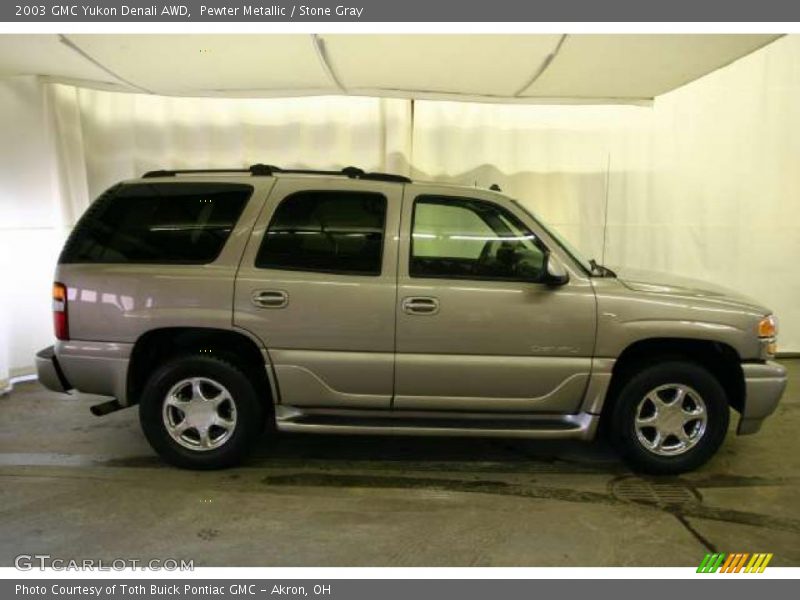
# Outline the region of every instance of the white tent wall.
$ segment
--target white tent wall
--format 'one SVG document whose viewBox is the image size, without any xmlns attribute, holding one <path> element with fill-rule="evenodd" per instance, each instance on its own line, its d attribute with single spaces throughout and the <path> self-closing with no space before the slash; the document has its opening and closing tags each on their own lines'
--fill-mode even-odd
<svg viewBox="0 0 800 600">
<path fill-rule="evenodd" d="M 2 279 L 0 286 L 0 391 L 7 389 L 11 377 L 32 373 L 33 354 L 52 339 L 51 293 L 55 259 L 63 241 L 63 232 L 59 216 L 58 178 L 55 170 L 56 159 L 42 86 L 35 77 L 15 77 L 0 81 L 0 131 L 2 135 L 0 146 L 0 272 Z"/>
<path fill-rule="evenodd" d="M 0 80 L 0 114 L 3 136 L 0 166 L 2 266 L 8 284 L 0 298 L 0 379 L 31 371 L 33 351 L 52 342 L 48 294 L 55 259 L 62 240 L 61 223 L 71 226 L 93 197 L 112 183 L 157 168 L 240 166 L 263 161 L 294 167 L 336 168 L 351 164 L 424 178 L 485 186 L 497 183 L 563 232 L 580 250 L 608 264 L 681 273 L 729 286 L 774 308 L 781 321 L 780 351 L 800 352 L 800 270 L 795 265 L 800 252 L 797 215 L 800 207 L 800 75 L 800 36 L 788 36 L 714 73 L 656 99 L 653 106 L 511 105 L 418 101 L 412 105 L 408 100 L 342 97 L 271 99 L 176 98 L 99 91 L 20 78 Z"/>
<path fill-rule="evenodd" d="M 147 170 L 164 168 L 243 167 L 259 162 L 273 162 L 288 167 L 337 168 L 355 164 L 367 169 L 408 173 L 410 145 L 410 103 L 403 100 L 335 97 L 263 100 L 174 98 L 99 91 L 55 84 L 42 84 L 35 78 L 0 79 L 0 127 L 3 137 L 0 147 L 0 190 L 2 205 L 0 266 L 6 282 L 0 301 L 0 389 L 6 388 L 9 376 L 32 374 L 34 352 L 52 343 L 51 292 L 54 266 L 67 228 L 72 226 L 94 196 L 119 180 L 138 176 Z"/>
<path fill-rule="evenodd" d="M 60 137 L 69 140 L 60 147 L 63 170 L 73 182 L 85 178 L 88 197 L 84 197 L 79 187 L 73 190 L 71 222 L 75 220 L 93 197 L 117 181 L 139 176 L 147 170 L 177 168 L 245 167 L 260 161 L 286 167 L 333 169 L 356 164 L 366 169 L 408 173 L 410 145 L 410 106 L 407 101 L 392 99 L 335 97 L 315 97 L 284 99 L 232 99 L 168 97 L 98 91 L 55 84 L 48 86 Z M 74 161 L 75 154 L 83 155 L 83 161 Z"/>
<path fill-rule="evenodd" d="M 585 254 L 607 264 L 676 273 L 720 284 L 754 298 L 776 311 L 781 325 L 779 351 L 800 352 L 800 216 L 800 36 L 787 36 L 736 62 L 690 84 L 655 99 L 653 107 L 525 106 L 416 102 L 413 145 L 413 175 L 485 186 L 495 182 L 565 234 Z"/>
<path fill-rule="evenodd" d="M 652 195 L 638 205 L 633 197 L 618 195 L 619 203 L 610 207 L 608 236 L 613 261 L 628 265 L 683 273 L 730 287 L 772 308 L 780 320 L 779 351 L 800 353 L 800 104 L 800 35 L 787 36 L 732 64 L 690 84 L 655 99 L 652 168 Z"/>
<path fill-rule="evenodd" d="M 515 198 L 560 232 L 589 257 L 602 261 L 607 243 L 605 234 L 606 208 L 619 203 L 611 194 L 646 201 L 649 185 L 652 111 L 649 107 L 627 106 L 535 106 L 416 102 L 415 109 L 412 176 L 484 187 L 497 183 L 505 193 Z"/>
</svg>

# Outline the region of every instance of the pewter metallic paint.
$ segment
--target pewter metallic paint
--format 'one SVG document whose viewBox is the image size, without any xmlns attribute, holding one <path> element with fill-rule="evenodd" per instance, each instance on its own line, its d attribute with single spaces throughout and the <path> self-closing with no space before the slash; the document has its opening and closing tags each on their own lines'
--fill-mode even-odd
<svg viewBox="0 0 800 600">
<path fill-rule="evenodd" d="M 765 344 L 757 338 L 756 325 L 769 309 L 705 284 L 663 275 L 621 271 L 618 279 L 589 277 L 543 228 L 506 197 L 490 191 L 432 184 L 402 184 L 313 176 L 192 176 L 192 180 L 228 181 L 253 185 L 253 195 L 219 257 L 210 265 L 59 265 L 54 278 L 68 285 L 70 341 L 56 343 L 54 360 L 45 351 L 36 358 L 42 383 L 62 392 L 54 364 L 58 363 L 71 386 L 83 392 L 114 396 L 126 405 L 126 375 L 132 346 L 146 332 L 165 327 L 201 327 L 236 331 L 257 342 L 265 358 L 282 429 L 371 433 L 446 433 L 434 426 L 387 428 L 298 425 L 298 417 L 331 409 L 346 417 L 367 409 L 386 417 L 457 414 L 461 418 L 515 418 L 526 415 L 533 420 L 530 430 L 450 428 L 458 434 L 591 438 L 594 433 L 617 357 L 634 342 L 658 337 L 709 340 L 730 345 L 744 362 L 746 398 L 740 433 L 754 432 L 774 409 L 786 384 L 784 369 L 765 360 Z M 413 199 L 430 194 L 472 198 L 497 203 L 526 223 L 551 251 L 553 261 L 569 273 L 569 282 L 557 287 L 536 283 L 411 278 L 408 272 Z M 388 198 L 382 272 L 378 277 L 257 269 L 254 258 L 276 206 L 288 195 L 299 190 L 355 190 L 377 192 Z M 409 310 L 407 302 L 435 302 L 437 310 L 421 315 Z M 172 177 L 147 181 L 180 182 Z"/>
</svg>

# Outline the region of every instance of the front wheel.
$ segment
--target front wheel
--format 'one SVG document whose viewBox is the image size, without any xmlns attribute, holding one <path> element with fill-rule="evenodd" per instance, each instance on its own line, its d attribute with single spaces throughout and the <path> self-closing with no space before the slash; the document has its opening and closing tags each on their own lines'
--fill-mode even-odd
<svg viewBox="0 0 800 600">
<path fill-rule="evenodd" d="M 172 360 L 153 373 L 143 390 L 139 411 L 142 428 L 149 442 L 162 458 L 176 466 L 192 469 L 218 469 L 235 465 L 245 457 L 263 429 L 263 406 L 253 385 L 247 376 L 231 363 L 216 357 L 188 356 Z"/>
<path fill-rule="evenodd" d="M 622 455 L 635 470 L 655 474 L 678 474 L 697 468 L 711 458 L 719 448 L 727 432 L 729 420 L 729 409 L 725 391 L 715 377 L 700 365 L 682 361 L 671 361 L 645 367 L 634 373 L 622 386 L 611 416 L 611 432 L 613 441 Z"/>
</svg>

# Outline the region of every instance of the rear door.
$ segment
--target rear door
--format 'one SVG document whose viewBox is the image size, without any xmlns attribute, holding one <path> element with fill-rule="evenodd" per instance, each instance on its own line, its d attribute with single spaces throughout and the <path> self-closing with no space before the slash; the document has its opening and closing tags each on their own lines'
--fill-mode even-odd
<svg viewBox="0 0 800 600">
<path fill-rule="evenodd" d="M 390 408 L 394 383 L 395 305 L 399 222 L 403 186 L 394 183 L 297 177 L 279 178 L 258 220 L 242 259 L 235 287 L 234 324 L 255 334 L 263 341 L 270 354 L 282 404 L 312 407 Z"/>
</svg>

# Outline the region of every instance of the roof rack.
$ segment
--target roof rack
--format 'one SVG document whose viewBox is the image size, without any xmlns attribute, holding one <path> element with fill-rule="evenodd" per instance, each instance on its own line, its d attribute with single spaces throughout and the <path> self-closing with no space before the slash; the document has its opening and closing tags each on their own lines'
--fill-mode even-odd
<svg viewBox="0 0 800 600">
<path fill-rule="evenodd" d="M 247 173 L 253 176 L 272 176 L 276 174 L 302 174 L 336 176 L 343 176 L 351 179 L 355 179 L 401 183 L 411 183 L 411 179 L 401 175 L 378 172 L 366 172 L 362 169 L 353 166 L 349 166 L 339 170 L 284 169 L 279 167 L 259 163 L 244 169 L 239 168 L 229 169 L 193 169 L 171 170 L 157 170 L 146 172 L 141 178 L 170 177 L 183 174 L 210 174 L 233 173 Z"/>
</svg>

